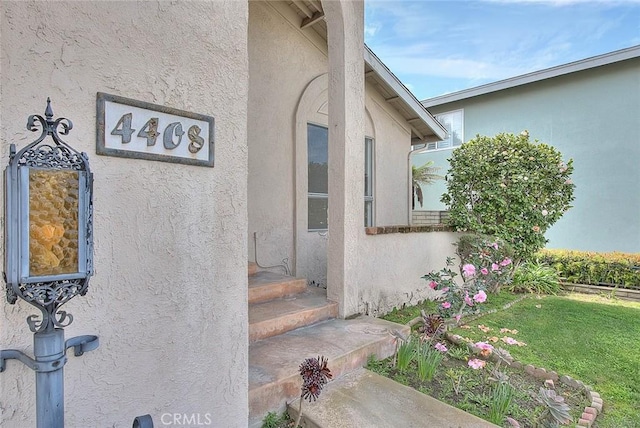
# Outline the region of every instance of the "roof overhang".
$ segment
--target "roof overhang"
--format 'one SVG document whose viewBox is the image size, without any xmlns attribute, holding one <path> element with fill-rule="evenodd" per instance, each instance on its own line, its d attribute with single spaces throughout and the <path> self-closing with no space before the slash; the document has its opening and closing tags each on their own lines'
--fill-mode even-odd
<svg viewBox="0 0 640 428">
<path fill-rule="evenodd" d="M 440 124 L 415 97 L 365 44 L 364 55 L 364 71 L 366 81 L 376 88 L 393 109 L 397 110 L 407 122 L 411 130 L 411 145 L 413 145 L 446 139 L 447 131 Z M 291 13 L 284 13 L 298 28 L 314 40 L 318 39 L 326 47 L 327 39 L 327 28 L 322 3 L 317 0 L 290 0 L 286 2 L 270 2 L 272 6 L 281 9 L 281 5 Z"/>
<path fill-rule="evenodd" d="M 562 65 L 541 70 L 460 91 L 431 98 L 422 101 L 422 104 L 427 108 L 462 100 L 506 89 L 564 75 L 635 58 L 640 56 L 640 45 L 632 47 L 577 61 Z"/>
<path fill-rule="evenodd" d="M 364 57 L 365 67 L 365 79 L 373 85 L 385 99 L 389 103 L 400 113 L 410 126 L 412 135 L 411 141 L 412 145 L 446 139 L 447 131 L 426 109 L 377 56 L 365 45 Z"/>
</svg>

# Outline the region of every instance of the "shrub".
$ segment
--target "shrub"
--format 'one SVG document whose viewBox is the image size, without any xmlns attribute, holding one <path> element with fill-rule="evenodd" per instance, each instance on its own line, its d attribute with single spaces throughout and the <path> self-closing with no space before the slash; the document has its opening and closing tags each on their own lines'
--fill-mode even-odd
<svg viewBox="0 0 640 428">
<path fill-rule="evenodd" d="M 536 256 L 541 261 L 556 269 L 559 276 L 572 283 L 613 286 L 640 290 L 640 252 L 635 254 L 615 252 L 607 253 L 561 250 L 550 250 L 546 249 L 540 251 Z"/>
<path fill-rule="evenodd" d="M 529 142 L 529 133 L 525 131 L 520 134 L 499 134 L 494 137 L 478 136 L 453 151 L 447 176 L 447 191 L 441 199 L 449 208 L 449 223 L 459 231 L 469 231 L 503 238 L 513 246 L 518 260 L 525 260 L 546 244 L 544 232 L 568 210 L 573 199 L 574 186 L 570 178 L 573 171 L 572 160 L 564 163 L 560 152 L 549 145 Z"/>
<path fill-rule="evenodd" d="M 506 287 L 508 291 L 523 293 L 550 294 L 555 296 L 561 289 L 558 275 L 555 269 L 542 262 L 536 261 L 526 262 L 521 265 L 515 270 L 511 284 Z"/>
</svg>

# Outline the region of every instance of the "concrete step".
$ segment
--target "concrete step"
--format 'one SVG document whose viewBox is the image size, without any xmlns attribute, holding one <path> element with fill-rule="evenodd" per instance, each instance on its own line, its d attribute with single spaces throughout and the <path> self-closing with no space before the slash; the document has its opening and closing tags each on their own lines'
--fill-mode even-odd
<svg viewBox="0 0 640 428">
<path fill-rule="evenodd" d="M 484 420 L 380 375 L 364 369 L 360 369 L 326 385 L 316 402 L 303 402 L 301 425 L 306 428 L 396 428 L 400 427 L 423 428 L 496 428 L 498 426 Z M 289 413 L 295 421 L 298 413 L 299 398 L 289 405 Z"/>
<path fill-rule="evenodd" d="M 373 354 L 378 358 L 386 358 L 395 352 L 395 343 L 391 332 L 398 331 L 405 335 L 409 334 L 409 327 L 376 318 L 362 316 L 357 318 L 348 320 L 335 319 L 291 331 L 284 334 L 255 342 L 249 344 L 249 400 L 250 428 L 260 427 L 262 418 L 270 411 L 283 412 L 287 403 L 299 397 L 302 382 L 298 369 L 305 358 L 324 356 L 328 358 L 328 366 L 335 379 L 365 365 L 368 357 Z"/>
<path fill-rule="evenodd" d="M 250 276 L 255 275 L 258 271 L 258 267 L 257 263 L 253 262 L 248 262 L 248 276 Z"/>
<path fill-rule="evenodd" d="M 267 271 L 258 271 L 248 277 L 248 297 L 250 305 L 292 295 L 303 292 L 307 289 L 306 280 L 303 278 L 298 278 Z"/>
<path fill-rule="evenodd" d="M 337 317 L 338 313 L 338 303 L 328 301 L 326 297 L 326 290 L 319 288 L 305 286 L 304 292 L 289 296 L 249 305 L 249 341 L 254 341 L 271 337 L 302 327 L 308 326 L 317 322 Z"/>
</svg>

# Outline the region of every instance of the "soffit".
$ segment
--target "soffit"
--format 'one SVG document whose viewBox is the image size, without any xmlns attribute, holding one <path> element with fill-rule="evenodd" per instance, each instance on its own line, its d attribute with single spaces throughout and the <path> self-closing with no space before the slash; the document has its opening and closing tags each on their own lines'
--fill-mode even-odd
<svg viewBox="0 0 640 428">
<path fill-rule="evenodd" d="M 309 29 L 317 33 L 326 43 L 327 39 L 327 27 L 324 17 L 324 13 L 321 2 L 318 0 L 294 0 L 288 2 L 289 7 L 293 9 L 300 19 L 299 25 L 301 30 Z"/>
</svg>

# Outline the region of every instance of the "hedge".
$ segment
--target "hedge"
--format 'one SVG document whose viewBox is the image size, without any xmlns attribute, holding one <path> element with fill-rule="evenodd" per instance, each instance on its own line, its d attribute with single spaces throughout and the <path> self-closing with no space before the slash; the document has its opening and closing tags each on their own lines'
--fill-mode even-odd
<svg viewBox="0 0 640 428">
<path fill-rule="evenodd" d="M 567 250 L 555 250 L 543 249 L 536 254 L 538 260 L 554 267 L 560 277 L 571 283 L 610 286 L 640 290 L 640 253 L 622 253 L 618 252 L 602 253 Z"/>
</svg>

